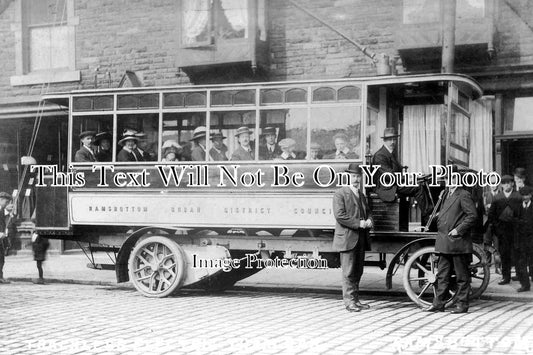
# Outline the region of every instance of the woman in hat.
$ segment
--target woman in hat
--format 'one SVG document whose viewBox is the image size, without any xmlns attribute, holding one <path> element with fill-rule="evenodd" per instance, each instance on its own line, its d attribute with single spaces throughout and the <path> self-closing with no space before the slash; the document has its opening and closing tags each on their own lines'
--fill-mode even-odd
<svg viewBox="0 0 533 355">
<path fill-rule="evenodd" d="M 228 161 L 227 153 L 228 147 L 222 142 L 226 137 L 220 132 L 215 132 L 210 135 L 210 139 L 212 142 L 212 147 L 210 150 L 210 158 L 214 161 Z"/>
<path fill-rule="evenodd" d="M 206 143 L 206 128 L 202 126 L 198 126 L 193 132 L 193 136 L 191 140 L 194 144 L 194 147 L 192 148 L 191 155 L 192 161 L 205 161 L 206 155 L 205 151 Z"/>
<path fill-rule="evenodd" d="M 181 154 L 182 150 L 181 146 L 174 140 L 169 140 L 165 141 L 162 147 L 163 154 L 163 158 L 162 161 L 165 162 L 171 162 L 178 161 L 182 160 Z"/>
<path fill-rule="evenodd" d="M 290 138 L 283 138 L 279 143 L 282 152 L 278 157 L 278 159 L 287 160 L 292 160 L 297 159 L 296 155 L 294 152 L 296 144 L 295 140 Z"/>
<path fill-rule="evenodd" d="M 144 161 L 144 159 L 141 155 L 137 153 L 137 143 L 140 139 L 135 134 L 131 134 L 128 132 L 122 136 L 124 137 L 117 143 L 122 146 L 122 148 L 117 155 L 117 162 L 129 162 Z"/>
<path fill-rule="evenodd" d="M 231 157 L 231 160 L 241 160 L 245 161 L 254 160 L 255 156 L 251 143 L 250 138 L 251 131 L 245 126 L 244 126 L 237 129 L 236 134 L 239 143 L 239 147 L 234 151 Z"/>
<path fill-rule="evenodd" d="M 93 144 L 97 147 L 96 160 L 99 162 L 112 162 L 112 153 L 111 144 L 112 136 L 110 132 L 101 132 L 96 135 Z"/>
<path fill-rule="evenodd" d="M 82 145 L 80 149 L 75 153 L 74 162 L 96 162 L 96 157 L 94 152 L 91 146 L 93 142 L 95 135 L 95 131 L 84 131 L 80 133 L 80 140 Z"/>
</svg>

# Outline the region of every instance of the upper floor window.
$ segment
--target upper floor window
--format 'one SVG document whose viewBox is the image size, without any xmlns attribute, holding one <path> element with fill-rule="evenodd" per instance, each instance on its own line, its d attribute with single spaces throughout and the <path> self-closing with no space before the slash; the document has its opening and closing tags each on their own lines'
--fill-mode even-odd
<svg viewBox="0 0 533 355">
<path fill-rule="evenodd" d="M 20 11 L 18 11 L 14 29 L 17 44 L 15 49 L 16 65 L 16 75 L 11 77 L 11 85 L 26 85 L 53 82 L 80 81 L 80 72 L 75 70 L 75 30 L 78 20 L 74 15 L 74 0 L 17 0 Z"/>
<path fill-rule="evenodd" d="M 182 44 L 186 47 L 191 47 L 214 44 L 218 40 L 228 40 L 249 38 L 250 34 L 250 22 L 253 12 L 257 11 L 258 27 L 260 40 L 266 39 L 264 19 L 264 0 L 183 0 L 181 1 L 182 11 Z"/>
<path fill-rule="evenodd" d="M 439 23 L 441 19 L 443 0 L 403 0 L 403 23 L 406 24 L 429 23 Z M 481 18 L 485 16 L 485 0 L 457 0 L 456 17 L 458 20 L 478 18 Z"/>
</svg>

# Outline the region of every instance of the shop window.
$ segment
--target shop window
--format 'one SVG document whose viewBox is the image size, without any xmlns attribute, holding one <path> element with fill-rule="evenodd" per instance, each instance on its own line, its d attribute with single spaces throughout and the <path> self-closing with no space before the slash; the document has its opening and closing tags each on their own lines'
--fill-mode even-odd
<svg viewBox="0 0 533 355">
<path fill-rule="evenodd" d="M 17 40 L 16 53 L 16 76 L 11 77 L 11 85 L 27 85 L 39 83 L 56 82 L 79 81 L 80 77 L 79 71 L 75 71 L 75 27 L 78 21 L 74 14 L 74 5 L 73 0 L 18 0 L 18 9 L 15 30 L 15 36 Z"/>
<path fill-rule="evenodd" d="M 531 112 L 533 112 L 533 97 L 524 97 L 520 98 L 515 98 L 513 120 L 512 127 L 512 131 L 533 131 L 533 121 L 531 117 Z"/>
</svg>

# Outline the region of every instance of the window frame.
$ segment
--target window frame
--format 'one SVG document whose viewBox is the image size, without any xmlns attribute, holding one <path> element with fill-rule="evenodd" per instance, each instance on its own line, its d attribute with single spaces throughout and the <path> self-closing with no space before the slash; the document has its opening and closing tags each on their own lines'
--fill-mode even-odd
<svg viewBox="0 0 533 355">
<path fill-rule="evenodd" d="M 75 16 L 74 5 L 74 0 L 65 0 L 66 4 L 66 15 L 67 19 L 65 22 L 67 29 L 68 67 L 62 68 L 54 68 L 30 71 L 30 44 L 29 31 L 30 27 L 43 27 L 43 25 L 35 26 L 28 26 L 28 20 L 29 14 L 24 11 L 25 7 L 24 0 L 15 0 L 16 4 L 16 10 L 15 21 L 12 27 L 15 37 L 15 60 L 16 64 L 15 71 L 15 75 L 10 77 L 10 82 L 11 86 L 18 86 L 48 83 L 72 82 L 81 80 L 81 72 L 75 68 L 76 61 L 75 52 L 75 29 L 79 22 L 79 17 Z"/>
</svg>

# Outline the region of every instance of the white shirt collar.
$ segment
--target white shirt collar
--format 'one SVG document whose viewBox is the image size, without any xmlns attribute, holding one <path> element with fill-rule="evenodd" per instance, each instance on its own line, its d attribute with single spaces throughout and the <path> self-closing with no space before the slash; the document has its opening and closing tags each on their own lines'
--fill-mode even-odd
<svg viewBox="0 0 533 355">
<path fill-rule="evenodd" d="M 390 152 L 392 155 L 394 150 L 389 149 L 389 147 L 385 145 L 384 146 L 387 150 L 388 152 L 389 150 L 389 154 Z"/>
<path fill-rule="evenodd" d="M 524 206 L 522 207 L 527 208 L 530 206 L 531 202 L 532 201 L 528 201 L 526 205 L 526 203 L 524 200 L 523 205 Z"/>
<path fill-rule="evenodd" d="M 94 154 L 93 150 L 85 145 L 82 145 L 82 147 L 89 151 L 93 156 Z"/>
</svg>

